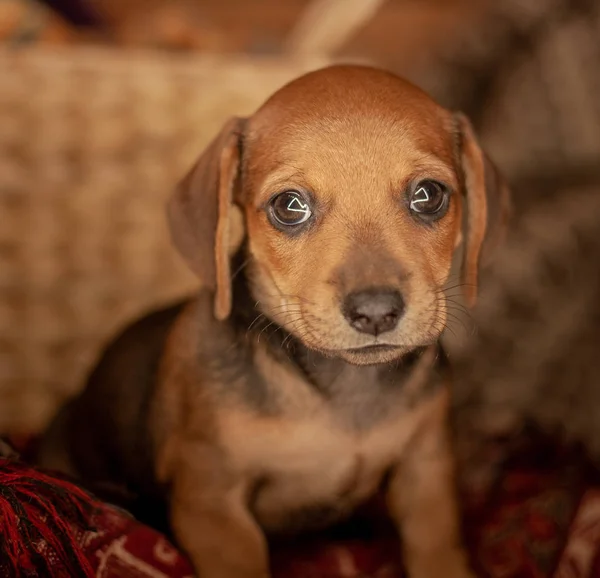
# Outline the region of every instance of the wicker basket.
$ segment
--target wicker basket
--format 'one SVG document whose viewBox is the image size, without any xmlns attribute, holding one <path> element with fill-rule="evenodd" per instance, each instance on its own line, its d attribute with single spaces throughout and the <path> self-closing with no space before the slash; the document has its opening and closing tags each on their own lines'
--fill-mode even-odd
<svg viewBox="0 0 600 578">
<path fill-rule="evenodd" d="M 129 318 L 150 307 L 174 299 L 195 288 L 195 280 L 170 246 L 163 215 L 165 197 L 228 115 L 249 113 L 271 92 L 299 73 L 324 64 L 322 59 L 262 61 L 212 57 L 169 57 L 162 55 L 76 49 L 0 52 L 0 233 L 0 432 L 31 431 L 42 427 L 60 402 L 77 391 L 102 342 Z"/>
</svg>

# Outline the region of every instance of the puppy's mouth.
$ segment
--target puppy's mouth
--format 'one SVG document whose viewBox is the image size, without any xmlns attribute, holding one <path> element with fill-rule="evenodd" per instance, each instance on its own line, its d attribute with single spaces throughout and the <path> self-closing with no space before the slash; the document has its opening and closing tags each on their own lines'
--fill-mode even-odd
<svg viewBox="0 0 600 578">
<path fill-rule="evenodd" d="M 370 344 L 361 347 L 345 349 L 344 351 L 351 354 L 356 355 L 365 354 L 388 353 L 398 352 L 396 351 L 401 350 L 406 349 L 400 346 L 384 344 Z"/>
<path fill-rule="evenodd" d="M 377 344 L 369 344 L 364 346 L 353 348 L 346 348 L 328 352 L 329 356 L 340 357 L 350 363 L 358 365 L 371 365 L 391 362 L 400 359 L 407 354 L 411 352 L 414 348 L 409 346 L 403 345 Z"/>
</svg>

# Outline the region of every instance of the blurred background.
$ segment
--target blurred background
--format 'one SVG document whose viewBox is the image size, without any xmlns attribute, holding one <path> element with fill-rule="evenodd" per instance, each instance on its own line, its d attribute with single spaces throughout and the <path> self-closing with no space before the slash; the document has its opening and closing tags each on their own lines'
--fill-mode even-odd
<svg viewBox="0 0 600 578">
<path fill-rule="evenodd" d="M 195 281 L 171 248 L 163 219 L 163 204 L 175 184 L 229 115 L 250 113 L 271 92 L 300 73 L 333 61 L 374 63 L 400 73 L 426 89 L 443 104 L 469 114 L 485 148 L 512 184 L 517 208 L 559 183 L 582 184 L 600 180 L 600 3 L 596 0 L 93 0 L 0 0 L 0 433 L 32 433 L 42 428 L 61 402 L 77 392 L 102 343 L 127 320 L 150 307 L 170 301 L 194 288 Z"/>
</svg>

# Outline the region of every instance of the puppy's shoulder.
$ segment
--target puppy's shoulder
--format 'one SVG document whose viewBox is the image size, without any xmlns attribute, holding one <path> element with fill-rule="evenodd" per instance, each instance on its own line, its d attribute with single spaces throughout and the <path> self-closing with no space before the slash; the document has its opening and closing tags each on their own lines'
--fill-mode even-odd
<svg viewBox="0 0 600 578">
<path fill-rule="evenodd" d="M 233 325 L 230 320 L 220 321 L 214 316 L 214 295 L 211 291 L 203 289 L 192 299 L 183 304 L 165 340 L 162 355 L 161 365 L 165 370 L 187 371 L 199 369 L 207 360 L 219 358 L 221 352 L 228 349 L 236 340 L 237 336 Z"/>
</svg>

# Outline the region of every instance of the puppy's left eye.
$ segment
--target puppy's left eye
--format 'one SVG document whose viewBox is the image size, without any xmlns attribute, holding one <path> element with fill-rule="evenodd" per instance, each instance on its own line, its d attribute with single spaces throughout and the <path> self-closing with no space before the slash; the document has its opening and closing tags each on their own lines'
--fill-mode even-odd
<svg viewBox="0 0 600 578">
<path fill-rule="evenodd" d="M 290 190 L 280 193 L 273 198 L 270 204 L 270 213 L 276 224 L 287 226 L 295 226 L 306 222 L 312 215 L 312 210 L 307 200 L 297 191 Z"/>
<path fill-rule="evenodd" d="M 441 212 L 447 206 L 447 192 L 444 186 L 437 182 L 429 180 L 419 182 L 411 195 L 410 202 L 410 209 L 415 213 L 426 215 L 434 215 Z"/>
</svg>

